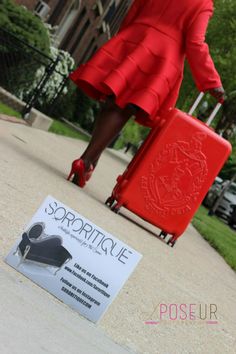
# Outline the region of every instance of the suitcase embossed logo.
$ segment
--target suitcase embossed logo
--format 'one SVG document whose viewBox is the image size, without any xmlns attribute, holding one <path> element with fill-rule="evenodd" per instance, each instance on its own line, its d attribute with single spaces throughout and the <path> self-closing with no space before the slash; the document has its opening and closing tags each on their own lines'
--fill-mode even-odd
<svg viewBox="0 0 236 354">
<path fill-rule="evenodd" d="M 206 178 L 208 173 L 207 162 L 207 158 L 202 149 L 202 142 L 208 137 L 201 132 L 194 134 L 183 140 L 167 144 L 163 150 L 157 155 L 153 162 L 149 165 L 148 174 L 141 177 L 141 188 L 145 201 L 145 205 L 148 210 L 164 217 L 171 215 L 183 215 L 192 209 Z"/>
</svg>

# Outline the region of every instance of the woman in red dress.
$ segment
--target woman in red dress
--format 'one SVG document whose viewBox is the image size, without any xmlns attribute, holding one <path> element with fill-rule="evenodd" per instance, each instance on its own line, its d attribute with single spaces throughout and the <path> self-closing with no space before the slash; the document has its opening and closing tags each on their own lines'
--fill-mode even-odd
<svg viewBox="0 0 236 354">
<path fill-rule="evenodd" d="M 117 34 L 98 50 L 88 62 L 79 66 L 69 77 L 90 97 L 105 103 L 97 119 L 90 143 L 80 158 L 74 161 L 68 179 L 74 176 L 73 182 L 83 187 L 90 176 L 102 152 L 120 131 L 131 116 L 135 116 L 136 121 L 143 125 L 151 127 L 157 124 L 158 118 L 169 108 L 175 106 L 183 76 L 184 62 L 186 57 L 197 87 L 202 92 L 208 91 L 220 101 L 224 95 L 224 89 L 209 52 L 208 46 L 205 42 L 205 35 L 209 19 L 213 13 L 213 0 L 135 0 L 134 1 Z"/>
</svg>

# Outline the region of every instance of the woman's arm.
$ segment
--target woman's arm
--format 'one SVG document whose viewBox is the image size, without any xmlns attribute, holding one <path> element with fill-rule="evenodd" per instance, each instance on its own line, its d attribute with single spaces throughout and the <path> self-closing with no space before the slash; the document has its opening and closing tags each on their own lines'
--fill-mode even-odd
<svg viewBox="0 0 236 354">
<path fill-rule="evenodd" d="M 205 10 L 199 14 L 195 20 L 188 29 L 186 35 L 186 55 L 194 78 L 197 86 L 200 91 L 208 91 L 217 98 L 220 97 L 214 95 L 215 90 L 219 88 L 221 92 L 223 90 L 221 80 L 219 75 L 215 67 L 212 59 L 210 55 L 208 46 L 205 40 L 205 35 L 210 17 L 212 16 L 212 10 Z"/>
</svg>

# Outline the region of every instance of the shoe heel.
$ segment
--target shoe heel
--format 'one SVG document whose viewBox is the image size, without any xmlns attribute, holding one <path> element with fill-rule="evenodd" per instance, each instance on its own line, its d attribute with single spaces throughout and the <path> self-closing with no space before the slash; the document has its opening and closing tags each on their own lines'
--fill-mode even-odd
<svg viewBox="0 0 236 354">
<path fill-rule="evenodd" d="M 67 181 L 69 181 L 74 173 L 73 169 L 72 168 L 67 178 Z"/>
<path fill-rule="evenodd" d="M 74 176 L 72 180 L 72 182 L 82 188 L 83 188 L 86 182 L 85 175 L 85 167 L 84 163 L 82 159 L 79 159 L 72 162 L 71 170 L 67 178 L 68 182 L 70 180 L 72 176 Z"/>
<path fill-rule="evenodd" d="M 94 169 L 92 165 L 89 168 L 87 172 L 85 169 L 85 165 L 83 160 L 82 159 L 78 159 L 78 160 L 73 161 L 72 165 L 71 170 L 67 178 L 67 180 L 70 180 L 73 174 L 74 176 L 72 182 L 82 188 L 84 187 L 86 183 L 90 178 Z"/>
<path fill-rule="evenodd" d="M 76 171 L 78 168 L 78 161 L 80 160 L 76 160 L 72 162 L 71 170 L 67 178 L 68 182 L 70 180 L 72 176 L 76 173 Z"/>
</svg>

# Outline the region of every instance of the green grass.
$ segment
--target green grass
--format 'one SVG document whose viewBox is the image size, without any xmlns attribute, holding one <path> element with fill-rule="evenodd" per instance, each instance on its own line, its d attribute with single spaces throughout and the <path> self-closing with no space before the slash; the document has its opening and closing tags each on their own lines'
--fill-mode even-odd
<svg viewBox="0 0 236 354">
<path fill-rule="evenodd" d="M 80 139 L 88 142 L 89 138 L 81 133 L 80 133 L 69 127 L 64 123 L 56 120 L 54 120 L 53 123 L 50 128 L 49 131 L 56 134 L 70 137 Z M 21 118 L 21 114 L 8 106 L 1 102 L 0 103 L 0 113 L 7 114 L 5 115 L 13 116 L 19 118 Z"/>
<path fill-rule="evenodd" d="M 55 133 L 56 134 L 65 136 L 75 138 L 86 141 L 90 140 L 89 139 L 89 138 L 81 133 L 78 132 L 68 126 L 64 123 L 56 120 L 54 120 L 49 130 L 49 132 Z"/>
<path fill-rule="evenodd" d="M 194 226 L 203 237 L 209 242 L 211 246 L 215 248 L 219 253 L 232 268 L 232 269 L 236 270 L 236 231 L 232 229 L 222 221 L 215 216 L 208 216 L 208 210 L 202 206 L 201 206 L 195 216 L 192 222 Z"/>
<path fill-rule="evenodd" d="M 1 102 L 0 103 L 0 113 L 5 114 L 11 116 L 18 117 L 16 118 L 21 118 L 21 114 L 13 109 L 6 105 Z"/>
</svg>

